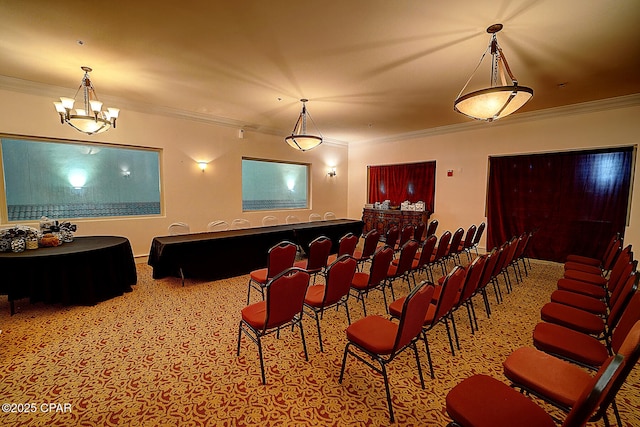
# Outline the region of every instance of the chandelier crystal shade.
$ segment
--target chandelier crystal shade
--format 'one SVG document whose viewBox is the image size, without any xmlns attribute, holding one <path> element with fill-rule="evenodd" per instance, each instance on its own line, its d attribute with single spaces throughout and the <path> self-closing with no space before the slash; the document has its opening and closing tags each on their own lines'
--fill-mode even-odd
<svg viewBox="0 0 640 427">
<path fill-rule="evenodd" d="M 60 117 L 61 124 L 67 123 L 77 130 L 90 135 L 103 132 L 113 127 L 116 128 L 116 121 L 120 110 L 117 108 L 107 108 L 106 111 L 102 111 L 103 104 L 97 97 L 95 90 L 90 80 L 89 73 L 93 70 L 89 67 L 84 66 L 80 68 L 85 72 L 80 85 L 73 98 L 61 97 L 59 102 L 54 102 L 54 105 Z M 75 99 L 82 90 L 83 98 L 83 107 L 74 109 Z"/>
<path fill-rule="evenodd" d="M 303 103 L 302 110 L 293 128 L 291 135 L 286 137 L 285 140 L 291 147 L 301 151 L 308 151 L 318 146 L 323 142 L 323 138 L 306 109 L 306 103 L 308 99 L 299 100 Z M 319 136 L 313 135 L 307 133 L 307 118 L 311 121 Z"/>
<path fill-rule="evenodd" d="M 512 73 L 502 50 L 498 44 L 496 34 L 503 28 L 502 24 L 495 24 L 486 29 L 492 36 L 489 46 L 482 56 L 480 62 L 454 102 L 454 110 L 471 118 L 490 122 L 509 115 L 516 111 L 529 101 L 533 95 L 533 89 L 519 85 L 517 80 Z M 491 73 L 491 87 L 475 91 L 462 95 L 488 52 L 492 55 Z M 507 76 L 511 80 L 511 84 L 508 83 Z"/>
</svg>

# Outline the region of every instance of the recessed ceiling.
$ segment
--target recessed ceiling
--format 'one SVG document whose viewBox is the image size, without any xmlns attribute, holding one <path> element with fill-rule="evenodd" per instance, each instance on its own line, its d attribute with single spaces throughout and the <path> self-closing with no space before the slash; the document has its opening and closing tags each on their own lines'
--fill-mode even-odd
<svg viewBox="0 0 640 427">
<path fill-rule="evenodd" d="M 337 141 L 365 141 L 470 121 L 453 110 L 453 103 L 490 41 L 485 28 L 497 22 L 505 25 L 497 38 L 519 83 L 534 89 L 534 98 L 520 110 L 524 112 L 640 93 L 640 2 L 633 0 L 532 0 L 528 1 L 454 0 L 439 2 L 413 0 L 237 1 L 187 1 L 150 4 L 144 1 L 113 3 L 78 1 L 1 1 L 0 75 L 69 89 L 60 96 L 72 96 L 81 79 L 83 64 L 94 68 L 91 76 L 99 96 L 125 100 L 130 105 L 154 105 L 282 133 L 290 132 L 301 108 L 299 98 L 309 98 L 308 110 L 325 137 Z M 489 85 L 489 70 L 479 69 L 469 90 Z M 126 108 L 122 108 L 119 126 L 126 127 Z"/>
</svg>

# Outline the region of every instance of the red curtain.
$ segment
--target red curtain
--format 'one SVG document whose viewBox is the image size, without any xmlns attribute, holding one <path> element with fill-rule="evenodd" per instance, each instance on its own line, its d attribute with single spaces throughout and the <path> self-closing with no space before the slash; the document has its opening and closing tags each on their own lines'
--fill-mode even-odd
<svg viewBox="0 0 640 427">
<path fill-rule="evenodd" d="M 382 202 L 388 199 L 391 205 L 396 206 L 407 200 L 413 203 L 420 201 L 425 202 L 425 209 L 432 213 L 434 208 L 435 188 L 435 177 L 436 161 L 418 163 L 375 166 L 369 166 L 369 180 L 368 203 Z"/>
<path fill-rule="evenodd" d="M 615 232 L 624 233 L 628 211 L 631 180 L 635 147 L 624 147 L 612 149 L 526 155 L 502 157 L 490 157 L 490 166 L 487 208 L 487 247 L 492 248 L 525 231 L 538 230 L 530 245 L 530 253 L 534 258 L 563 262 L 568 254 L 573 253 L 588 256 L 602 256 L 603 247 Z"/>
</svg>

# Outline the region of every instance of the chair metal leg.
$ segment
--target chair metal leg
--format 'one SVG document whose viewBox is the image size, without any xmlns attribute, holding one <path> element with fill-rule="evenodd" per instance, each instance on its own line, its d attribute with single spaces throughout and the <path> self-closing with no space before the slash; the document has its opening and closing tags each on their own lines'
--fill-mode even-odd
<svg viewBox="0 0 640 427">
<path fill-rule="evenodd" d="M 237 356 L 241 355 L 240 354 L 241 339 L 242 329 L 242 321 L 240 321 L 238 333 L 237 348 Z"/>
<path fill-rule="evenodd" d="M 313 310 L 314 316 L 316 321 L 317 329 L 319 344 L 320 351 L 323 352 L 323 346 L 321 332 L 320 324 L 320 320 L 316 311 L 317 310 Z"/>
<path fill-rule="evenodd" d="M 264 365 L 262 348 L 260 336 L 258 334 L 257 339 L 257 343 L 259 355 L 261 372 L 262 382 L 263 385 L 267 384 L 266 383 L 266 378 Z"/>
<path fill-rule="evenodd" d="M 423 329 L 422 334 L 428 359 L 428 361 L 430 369 L 430 375 L 432 379 L 435 379 L 434 369 L 433 366 L 432 359 L 428 342 L 427 336 L 425 331 Z"/>
<path fill-rule="evenodd" d="M 351 344 L 352 343 L 348 342 L 345 347 L 344 353 L 343 356 L 341 369 L 339 379 L 339 383 L 342 383 L 343 379 L 344 372 L 345 370 L 347 357 L 348 353 L 348 349 Z"/>
<path fill-rule="evenodd" d="M 455 351 L 452 338 L 450 329 L 448 321 L 446 316 L 443 318 L 447 333 L 451 351 L 453 357 L 454 355 L 455 357 Z"/>
<path fill-rule="evenodd" d="M 419 376 L 420 381 L 422 389 L 426 388 L 425 387 L 424 381 L 419 355 L 417 348 L 416 340 L 414 340 L 411 345 L 413 349 L 416 360 Z"/>
<path fill-rule="evenodd" d="M 394 423 L 394 415 L 393 410 L 390 390 L 387 373 L 385 364 L 381 362 L 380 361 L 381 367 L 381 373 L 382 373 L 385 386 L 385 389 L 387 401 L 390 417 L 390 422 Z"/>
<path fill-rule="evenodd" d="M 307 361 L 309 360 L 308 355 L 304 333 L 302 320 L 302 316 L 300 314 L 300 318 L 297 321 L 300 331 L 303 347 L 304 352 L 305 356 L 305 360 Z"/>
</svg>

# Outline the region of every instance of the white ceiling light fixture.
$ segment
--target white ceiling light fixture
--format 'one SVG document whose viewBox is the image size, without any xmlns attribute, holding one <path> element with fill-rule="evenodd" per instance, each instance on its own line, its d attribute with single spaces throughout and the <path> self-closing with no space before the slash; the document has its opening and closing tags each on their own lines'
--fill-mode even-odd
<svg viewBox="0 0 640 427">
<path fill-rule="evenodd" d="M 285 140 L 291 147 L 301 151 L 308 151 L 318 146 L 323 142 L 323 138 L 315 123 L 306 109 L 306 103 L 309 99 L 302 99 L 300 100 L 303 104 L 301 112 L 293 128 L 291 135 L 286 137 Z M 310 120 L 319 136 L 313 135 L 307 133 L 307 117 Z"/>
<path fill-rule="evenodd" d="M 95 90 L 90 80 L 89 73 L 93 70 L 89 67 L 83 66 L 80 68 L 85 72 L 80 85 L 73 98 L 61 97 L 59 102 L 54 102 L 55 107 L 60 116 L 61 124 L 67 123 L 79 131 L 90 135 L 103 132 L 113 127 L 116 128 L 116 121 L 120 110 L 117 108 L 109 108 L 105 111 L 102 111 L 103 103 L 98 100 Z M 77 108 L 73 111 L 75 100 L 81 90 L 83 94 L 83 108 Z"/>
<path fill-rule="evenodd" d="M 502 50 L 498 44 L 496 34 L 503 28 L 503 24 L 494 24 L 487 28 L 487 32 L 492 35 L 488 48 L 483 54 L 478 65 L 454 102 L 454 110 L 471 118 L 490 122 L 511 114 L 528 102 L 533 97 L 533 91 L 530 87 L 519 86 L 517 80 L 512 73 Z M 492 57 L 490 87 L 462 95 L 489 50 Z M 506 73 L 511 81 L 511 85 L 508 84 Z M 500 77 L 500 85 L 497 84 Z"/>
</svg>

